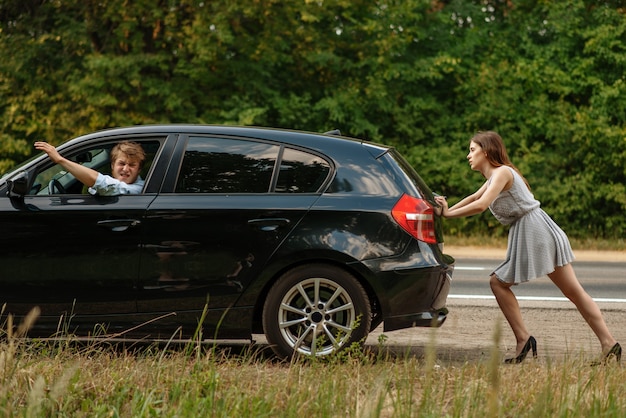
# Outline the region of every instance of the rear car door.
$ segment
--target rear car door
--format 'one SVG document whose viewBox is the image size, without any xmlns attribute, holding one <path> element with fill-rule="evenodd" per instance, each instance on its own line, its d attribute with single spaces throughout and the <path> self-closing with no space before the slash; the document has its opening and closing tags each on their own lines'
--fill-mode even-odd
<svg viewBox="0 0 626 418">
<path fill-rule="evenodd" d="M 163 315 L 161 320 L 154 322 L 154 332 L 166 337 L 165 333 L 183 325 L 182 335 L 193 333 L 204 308 L 208 310 L 203 325 L 205 330 L 218 330 L 221 338 L 247 336 L 250 332 L 250 318 L 256 297 L 240 298 L 261 273 L 271 255 L 319 197 L 319 191 L 328 180 L 331 165 L 320 156 L 276 143 L 251 139 L 205 135 L 181 136 L 177 145 L 178 164 L 173 161 L 161 193 L 150 206 L 146 219 L 138 308 L 144 315 L 144 322 Z"/>
<path fill-rule="evenodd" d="M 136 314 L 136 282 L 138 277 L 142 223 L 145 211 L 156 194 L 112 196 L 93 196 L 87 193 L 85 187 L 61 167 L 46 159 L 30 170 L 34 178 L 29 194 L 19 204 L 5 196 L 0 196 L 0 227 L 3 232 L 1 239 L 3 249 L 0 256 L 0 305 L 6 304 L 5 312 L 23 316 L 36 305 L 42 312 L 31 334 L 51 334 L 60 326 L 70 332 L 80 334 L 105 331 L 92 329 L 95 323 L 115 323 L 107 332 L 123 331 L 132 322 L 131 317 Z M 110 170 L 109 152 L 119 139 L 90 143 L 62 152 L 64 156 L 103 172 Z M 122 138 L 142 143 L 148 157 L 142 176 L 148 176 L 154 158 L 165 138 L 143 138 Z"/>
</svg>

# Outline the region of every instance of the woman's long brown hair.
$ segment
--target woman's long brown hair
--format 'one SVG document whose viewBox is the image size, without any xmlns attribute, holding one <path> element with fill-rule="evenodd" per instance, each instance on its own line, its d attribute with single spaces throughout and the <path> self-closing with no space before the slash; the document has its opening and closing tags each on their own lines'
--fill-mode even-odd
<svg viewBox="0 0 626 418">
<path fill-rule="evenodd" d="M 479 145 L 486 154 L 487 159 L 494 167 L 506 166 L 510 167 L 518 173 L 530 191 L 530 186 L 528 182 L 517 167 L 510 161 L 503 141 L 499 134 L 493 131 L 485 131 L 483 132 L 479 132 L 472 137 L 471 141 Z"/>
</svg>

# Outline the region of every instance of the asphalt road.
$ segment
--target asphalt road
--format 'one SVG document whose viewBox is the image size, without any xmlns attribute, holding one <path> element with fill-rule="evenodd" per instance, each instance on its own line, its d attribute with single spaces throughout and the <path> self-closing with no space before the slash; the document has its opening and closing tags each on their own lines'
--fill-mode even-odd
<svg viewBox="0 0 626 418">
<path fill-rule="evenodd" d="M 498 344 L 499 351 L 503 357 L 511 357 L 515 352 L 515 340 L 500 311 L 489 287 L 489 274 L 503 259 L 504 254 L 495 254 L 503 258 L 485 257 L 473 250 L 465 257 L 457 255 L 458 251 L 449 251 L 456 256 L 455 270 L 447 305 L 450 311 L 446 322 L 439 328 L 410 328 L 384 333 L 382 324 L 368 336 L 365 347 L 376 352 L 381 348 L 391 355 L 424 357 L 428 346 L 435 344 L 438 361 L 466 362 L 487 359 L 491 354 L 493 342 L 492 334 L 498 323 L 502 328 L 502 337 Z M 539 347 L 539 361 L 561 361 L 573 357 L 582 356 L 584 362 L 597 359 L 600 349 L 597 339 L 571 302 L 564 298 L 557 287 L 546 276 L 514 287 L 526 324 L 538 341 Z M 596 300 L 613 335 L 624 346 L 626 342 L 626 258 L 623 253 L 595 255 L 573 263 L 577 277 L 589 294 Z M 254 337 L 260 347 L 266 347 L 267 342 L 261 334 Z"/>
<path fill-rule="evenodd" d="M 599 302 L 604 301 L 623 301 L 626 305 L 626 262 L 574 261 L 573 266 L 579 280 L 588 293 Z M 502 260 L 457 258 L 450 293 L 451 299 L 463 299 L 464 295 L 470 298 L 478 298 L 482 296 L 493 296 L 489 287 L 489 274 Z M 514 287 L 514 291 L 518 297 L 549 300 L 563 297 L 558 288 L 545 276 Z"/>
<path fill-rule="evenodd" d="M 473 252 L 469 252 L 468 257 L 456 256 L 456 266 L 447 305 L 450 311 L 446 323 L 440 328 L 411 328 L 384 333 L 381 326 L 371 333 L 366 344 L 370 349 L 377 350 L 380 336 L 385 333 L 385 350 L 399 356 L 412 355 L 423 358 L 427 346 L 434 342 L 438 360 L 463 361 L 472 361 L 489 358 L 493 343 L 492 335 L 497 324 L 501 325 L 502 335 L 498 348 L 502 357 L 511 357 L 515 352 L 515 340 L 498 307 L 489 287 L 489 274 L 503 259 L 481 258 Z M 526 325 L 539 342 L 539 361 L 560 361 L 573 357 L 582 356 L 584 362 L 597 359 L 600 349 L 597 339 L 574 306 L 547 277 L 541 277 L 513 288 L 518 298 Z M 574 262 L 573 266 L 579 280 L 590 295 L 596 300 L 611 331 L 616 339 L 622 343 L 626 342 L 626 261 L 623 254 L 618 254 L 619 262 L 613 257 L 600 258 L 596 257 Z"/>
</svg>

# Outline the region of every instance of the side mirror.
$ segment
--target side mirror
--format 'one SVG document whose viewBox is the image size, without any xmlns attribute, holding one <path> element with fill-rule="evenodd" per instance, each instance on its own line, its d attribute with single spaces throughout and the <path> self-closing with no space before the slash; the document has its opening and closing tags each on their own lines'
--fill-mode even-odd
<svg viewBox="0 0 626 418">
<path fill-rule="evenodd" d="M 22 171 L 13 177 L 7 180 L 7 194 L 10 198 L 21 197 L 25 196 L 29 192 L 28 186 L 29 180 L 27 171 Z"/>
</svg>

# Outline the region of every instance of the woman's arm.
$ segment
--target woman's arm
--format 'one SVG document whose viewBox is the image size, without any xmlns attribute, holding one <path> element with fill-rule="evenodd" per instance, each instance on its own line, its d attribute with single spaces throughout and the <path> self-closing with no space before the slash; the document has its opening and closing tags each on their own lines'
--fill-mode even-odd
<svg viewBox="0 0 626 418">
<path fill-rule="evenodd" d="M 507 168 L 500 167 L 493 170 L 491 181 L 485 182 L 478 191 L 462 200 L 453 206 L 449 208 L 446 200 L 442 197 L 436 197 L 436 202 L 442 206 L 442 216 L 449 218 L 454 218 L 470 216 L 484 212 L 489 206 L 503 190 L 508 190 L 513 180 L 512 172 Z"/>
<path fill-rule="evenodd" d="M 454 205 L 450 209 L 454 208 L 458 210 L 459 209 L 466 206 L 471 203 L 479 199 L 480 199 L 487 187 L 487 182 L 485 182 L 476 192 L 466 197 Z"/>
</svg>

